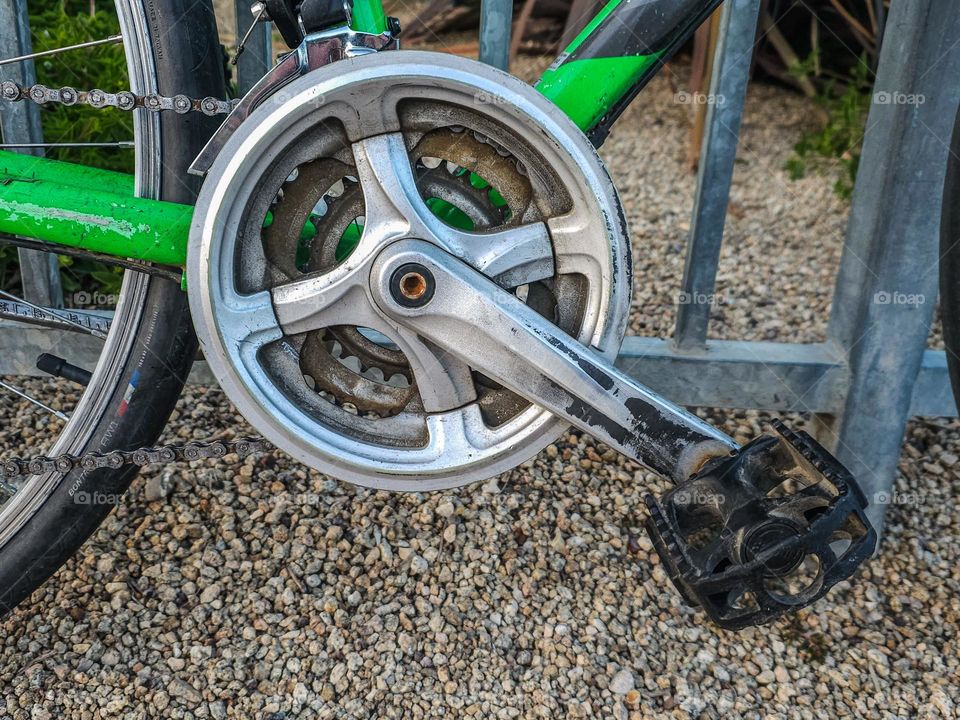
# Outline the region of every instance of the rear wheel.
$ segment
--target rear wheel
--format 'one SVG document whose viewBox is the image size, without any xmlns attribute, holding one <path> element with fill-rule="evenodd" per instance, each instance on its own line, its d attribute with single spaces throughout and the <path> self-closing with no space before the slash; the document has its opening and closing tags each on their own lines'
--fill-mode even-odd
<svg viewBox="0 0 960 720">
<path fill-rule="evenodd" d="M 26 447 L 4 446 L 3 455 L 103 452 L 131 449 L 154 443 L 161 433 L 185 381 L 196 352 L 187 299 L 177 283 L 153 276 L 127 271 L 112 325 L 89 384 L 57 437 Z M 135 467 L 31 476 L 0 493 L 0 615 L 13 608 L 67 560 L 100 524 L 135 476 Z M 211 3 L 192 0 L 116 0 L 116 5 L 132 92 L 224 97 L 226 91 L 221 51 Z M 135 111 L 136 194 L 184 203 L 193 202 L 199 184 L 186 173 L 187 167 L 219 122 L 196 113 L 183 116 Z M 3 423 L 8 437 L 18 436 L 14 403 L 5 403 Z"/>
<path fill-rule="evenodd" d="M 950 149 L 943 204 L 940 263 L 942 323 L 949 372 L 955 397 L 960 407 L 960 112 L 958 115 Z"/>
</svg>

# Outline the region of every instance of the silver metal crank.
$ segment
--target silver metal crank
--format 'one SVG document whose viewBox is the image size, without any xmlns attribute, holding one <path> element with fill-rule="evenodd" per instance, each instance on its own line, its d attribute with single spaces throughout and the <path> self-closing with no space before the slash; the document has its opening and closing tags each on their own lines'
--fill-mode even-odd
<svg viewBox="0 0 960 720">
<path fill-rule="evenodd" d="M 679 482 L 689 479 L 708 459 L 734 454 L 740 447 L 728 436 L 630 378 L 597 353 L 572 338 L 481 273 L 434 244 L 418 240 L 402 240 L 383 249 L 372 266 L 370 292 L 382 312 L 400 328 L 407 328 L 469 365 L 659 473 Z"/>
</svg>

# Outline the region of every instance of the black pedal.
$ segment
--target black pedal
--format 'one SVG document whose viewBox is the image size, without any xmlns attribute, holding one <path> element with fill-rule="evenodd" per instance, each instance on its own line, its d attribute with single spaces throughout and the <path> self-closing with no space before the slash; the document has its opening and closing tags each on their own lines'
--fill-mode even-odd
<svg viewBox="0 0 960 720">
<path fill-rule="evenodd" d="M 735 455 L 710 461 L 695 475 L 659 499 L 645 497 L 650 514 L 646 527 L 671 579 L 689 604 L 702 607 L 717 625 L 734 630 L 765 623 L 815 602 L 838 582 L 847 578 L 874 552 L 878 535 L 865 516 L 866 498 L 848 470 L 806 433 L 792 431 L 779 421 L 774 421 L 775 434 L 764 435 L 748 443 Z"/>
</svg>

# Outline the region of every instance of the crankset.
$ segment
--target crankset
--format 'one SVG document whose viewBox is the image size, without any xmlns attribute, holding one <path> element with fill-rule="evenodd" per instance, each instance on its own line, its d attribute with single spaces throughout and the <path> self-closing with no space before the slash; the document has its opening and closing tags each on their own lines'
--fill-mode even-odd
<svg viewBox="0 0 960 720">
<path fill-rule="evenodd" d="M 632 273 L 625 219 L 615 190 L 590 142 L 544 98 L 515 78 L 473 61 L 434 53 L 400 52 L 350 58 L 292 80 L 269 104 L 254 108 L 224 136 L 198 200 L 186 267 L 192 312 L 207 361 L 234 405 L 272 442 L 312 468 L 374 488 L 423 491 L 459 485 L 508 470 L 534 455 L 572 423 L 675 482 L 675 488 L 660 499 L 648 499 L 648 530 L 669 574 L 687 601 L 700 606 L 722 627 L 737 628 L 766 621 L 819 599 L 873 552 L 877 537 L 864 515 L 865 499 L 850 474 L 810 437 L 776 424 L 773 432 L 743 446 L 624 375 L 613 366 L 626 327 Z"/>
</svg>

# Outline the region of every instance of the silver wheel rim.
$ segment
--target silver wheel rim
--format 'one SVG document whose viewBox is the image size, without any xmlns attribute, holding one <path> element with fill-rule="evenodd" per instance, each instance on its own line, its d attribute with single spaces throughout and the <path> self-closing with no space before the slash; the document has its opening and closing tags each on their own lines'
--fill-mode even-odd
<svg viewBox="0 0 960 720">
<path fill-rule="evenodd" d="M 379 489 L 418 491 L 452 487 L 504 472 L 529 459 L 566 428 L 566 423 L 534 405 L 495 429 L 484 425 L 476 403 L 424 417 L 428 440 L 424 446 L 402 448 L 344 434 L 290 400 L 264 366 L 257 351 L 282 337 L 275 311 L 279 290 L 240 293 L 233 259 L 238 256 L 238 241 L 264 177 L 289 172 L 274 161 L 325 119 L 343 123 L 360 171 L 364 158 L 388 158 L 397 151 L 399 117 L 383 109 L 419 94 L 472 112 L 502 126 L 521 128 L 569 189 L 579 211 L 548 220 L 554 249 L 567 271 L 591 277 L 579 337 L 613 358 L 623 337 L 630 296 L 630 263 L 627 236 L 616 192 L 592 146 L 574 126 L 533 89 L 510 76 L 479 63 L 444 54 L 408 51 L 350 59 L 312 73 L 287 87 L 252 116 L 231 139 L 212 168 L 198 200 L 188 256 L 188 281 L 192 313 L 205 356 L 224 390 L 248 421 L 279 447 L 306 464 L 344 480 Z M 365 256 L 359 250 L 323 277 L 330 288 Z M 405 188 L 398 185 L 382 193 L 390 204 L 399 203 Z M 364 186 L 368 226 L 387 227 L 372 222 L 368 186 Z M 400 416 L 381 422 L 385 432 L 395 430 Z M 350 323 L 385 331 L 370 321 Z"/>
<path fill-rule="evenodd" d="M 138 334 L 142 311 L 150 281 L 149 276 L 134 272 L 126 272 L 112 325 L 91 381 L 56 442 L 46 454 L 82 453 L 103 420 L 119 379 L 128 362 Z M 146 12 L 141 0 L 116 0 L 115 4 L 123 37 L 130 87 L 137 94 L 157 93 L 158 87 Z M 63 480 L 64 475 L 57 473 L 29 477 L 24 486 L 0 508 L 0 549 L 33 517 Z M 135 185 L 137 195 L 143 197 L 158 197 L 161 173 L 160 119 L 153 113 L 134 113 L 136 166 Z"/>
</svg>

